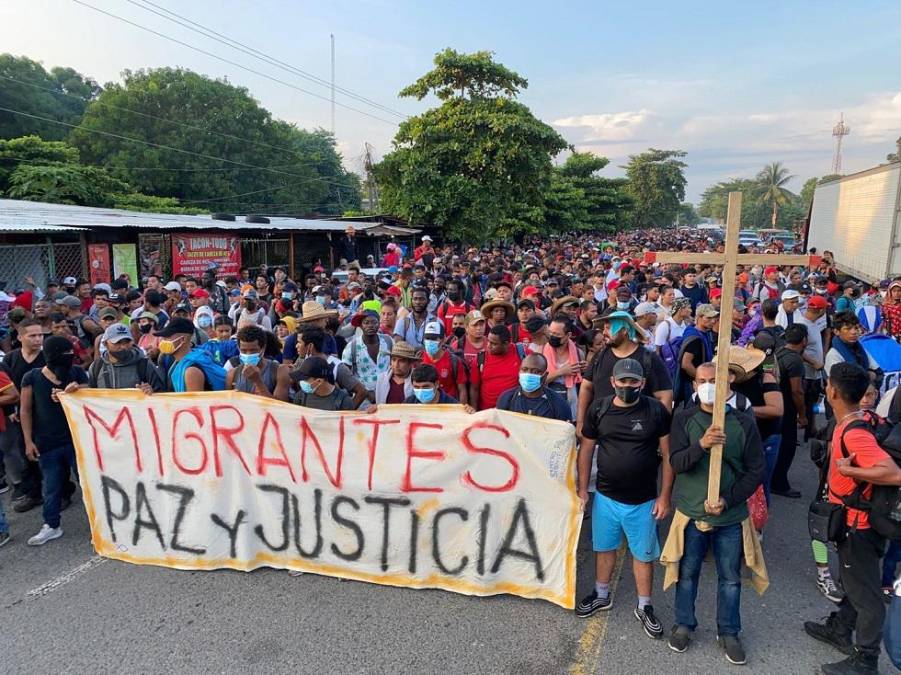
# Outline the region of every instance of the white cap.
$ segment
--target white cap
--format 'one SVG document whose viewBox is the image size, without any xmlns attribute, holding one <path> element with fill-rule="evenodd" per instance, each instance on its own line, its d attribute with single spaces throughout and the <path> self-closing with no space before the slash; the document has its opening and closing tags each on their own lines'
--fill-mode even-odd
<svg viewBox="0 0 901 675">
<path fill-rule="evenodd" d="M 426 241 L 431 242 L 432 240 L 432 239 L 429 235 L 425 235 L 422 237 L 422 241 L 424 242 Z"/>
<path fill-rule="evenodd" d="M 106 283 L 96 283 L 93 288 L 95 290 L 105 291 L 108 295 L 112 293 L 112 290 L 110 285 Z"/>
<path fill-rule="evenodd" d="M 168 291 L 181 291 L 182 289 L 181 285 L 175 281 L 171 281 L 164 285 L 164 289 Z"/>
<path fill-rule="evenodd" d="M 444 324 L 440 321 L 432 321 L 434 322 L 427 323 L 424 330 L 424 335 L 438 335 L 442 337 L 444 336 Z"/>
<path fill-rule="evenodd" d="M 800 294 L 798 291 L 791 289 L 784 291 L 781 296 L 782 301 L 791 300 L 800 298 Z"/>
<path fill-rule="evenodd" d="M 65 286 L 74 286 L 78 283 L 76 278 L 72 276 L 68 276 L 63 279 L 62 284 Z"/>
<path fill-rule="evenodd" d="M 216 281 L 216 285 L 222 288 L 227 288 L 225 281 L 220 279 Z"/>
<path fill-rule="evenodd" d="M 646 315 L 651 314 L 657 314 L 658 310 L 654 303 L 648 302 L 642 302 L 635 307 L 633 314 L 636 318 Z"/>
</svg>

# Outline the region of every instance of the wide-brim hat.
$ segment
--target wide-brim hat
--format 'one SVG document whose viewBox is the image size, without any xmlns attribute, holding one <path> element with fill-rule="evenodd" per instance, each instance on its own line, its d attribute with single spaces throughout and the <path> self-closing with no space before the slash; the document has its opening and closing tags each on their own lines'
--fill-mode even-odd
<svg viewBox="0 0 901 675">
<path fill-rule="evenodd" d="M 307 301 L 302 304 L 302 317 L 300 318 L 300 322 L 306 322 L 324 318 L 338 317 L 338 310 L 326 310 L 320 302 L 312 301 Z"/>
<path fill-rule="evenodd" d="M 635 321 L 634 317 L 628 312 L 620 310 L 608 311 L 592 320 L 592 328 L 601 328 L 610 321 L 616 319 L 622 320 L 631 325 L 635 332 L 636 340 L 641 341 L 645 339 L 643 330 Z"/>
<path fill-rule="evenodd" d="M 389 356 L 413 360 L 421 360 L 421 351 L 403 340 L 399 340 L 394 343 Z"/>
<path fill-rule="evenodd" d="M 731 345 L 729 351 L 729 370 L 736 375 L 736 383 L 743 382 L 750 378 L 756 368 L 758 368 L 765 360 L 766 354 L 763 350 L 752 347 L 745 348 L 738 345 Z M 717 363 L 717 358 L 715 355 L 713 362 Z"/>
<path fill-rule="evenodd" d="M 567 305 L 572 304 L 578 305 L 579 301 L 577 298 L 571 295 L 567 295 L 558 299 L 552 304 L 551 309 L 551 316 L 556 315 L 558 311 Z"/>
<path fill-rule="evenodd" d="M 480 310 L 485 317 L 490 318 L 493 309 L 500 307 L 504 308 L 506 314 L 504 318 L 509 319 L 515 314 L 515 308 L 512 303 L 499 299 L 497 300 L 492 300 L 482 305 Z"/>
<path fill-rule="evenodd" d="M 380 317 L 379 313 L 372 309 L 363 309 L 352 317 L 350 323 L 355 328 L 359 328 L 365 318 L 370 317 L 374 318 L 378 321 L 380 321 Z"/>
</svg>

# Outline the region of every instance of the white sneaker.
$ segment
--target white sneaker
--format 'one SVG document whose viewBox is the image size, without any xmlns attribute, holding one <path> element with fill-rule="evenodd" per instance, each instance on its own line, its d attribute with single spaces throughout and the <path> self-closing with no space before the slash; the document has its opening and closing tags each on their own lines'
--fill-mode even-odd
<svg viewBox="0 0 901 675">
<path fill-rule="evenodd" d="M 53 528 L 50 527 L 45 523 L 37 534 L 27 540 L 27 544 L 31 546 L 39 546 L 55 539 L 60 538 L 63 534 L 61 527 Z"/>
</svg>

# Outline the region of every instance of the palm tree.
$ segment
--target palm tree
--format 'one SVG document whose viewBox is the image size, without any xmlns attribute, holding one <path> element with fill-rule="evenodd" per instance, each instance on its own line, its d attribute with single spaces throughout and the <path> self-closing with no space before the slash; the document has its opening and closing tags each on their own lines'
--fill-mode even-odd
<svg viewBox="0 0 901 675">
<path fill-rule="evenodd" d="M 761 203 L 771 204 L 772 210 L 771 222 L 774 229 L 776 225 L 779 206 L 787 204 L 794 195 L 784 187 L 794 176 L 788 173 L 788 169 L 783 166 L 781 162 L 774 162 L 766 166 L 757 174 L 757 180 L 760 185 L 761 193 L 758 198 Z"/>
</svg>

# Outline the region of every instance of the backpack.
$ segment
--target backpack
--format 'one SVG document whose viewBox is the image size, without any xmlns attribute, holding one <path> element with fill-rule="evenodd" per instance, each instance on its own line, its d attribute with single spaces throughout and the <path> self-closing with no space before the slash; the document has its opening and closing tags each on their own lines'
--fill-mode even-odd
<svg viewBox="0 0 901 675">
<path fill-rule="evenodd" d="M 482 372 L 485 364 L 486 356 L 486 351 L 478 352 L 477 359 L 477 367 L 480 374 Z M 521 362 L 525 357 L 525 346 L 521 343 L 515 343 L 516 350 Z M 465 359 L 463 359 L 464 365 L 465 363 Z"/>
<path fill-rule="evenodd" d="M 863 498 L 863 493 L 871 483 L 859 482 L 856 489 L 849 495 L 838 495 L 832 491 L 833 496 L 838 497 L 846 507 L 858 509 L 868 513 L 870 527 L 878 534 L 892 541 L 901 541 L 901 486 L 872 485 L 872 491 L 869 499 Z M 872 433 L 878 445 L 901 467 L 901 425 L 894 425 L 885 419 L 871 413 L 865 415 L 864 419 L 851 421 L 846 427 L 840 440 L 840 448 L 843 457 L 847 458 L 849 454 L 844 441 L 844 433 L 852 429 L 861 428 Z"/>
<path fill-rule="evenodd" d="M 675 379 L 677 373 L 680 367 L 680 353 L 683 340 L 683 335 L 669 339 L 661 346 L 660 355 L 670 375 L 671 379 Z M 668 322 L 669 332 L 671 335 L 671 327 Z"/>
</svg>

